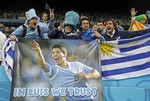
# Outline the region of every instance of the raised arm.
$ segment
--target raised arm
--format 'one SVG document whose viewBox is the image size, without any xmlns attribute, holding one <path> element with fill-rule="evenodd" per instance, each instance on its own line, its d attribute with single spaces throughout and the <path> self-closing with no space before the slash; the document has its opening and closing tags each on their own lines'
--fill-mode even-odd
<svg viewBox="0 0 150 101">
<path fill-rule="evenodd" d="M 41 50 L 39 44 L 34 40 L 29 43 L 29 44 L 32 49 L 36 52 L 38 64 L 42 69 L 46 69 L 46 63 Z"/>
<path fill-rule="evenodd" d="M 54 20 L 55 14 L 54 13 L 54 9 L 51 9 L 50 7 L 49 12 L 50 21 L 49 24 L 49 32 L 51 32 L 54 28 Z"/>
<path fill-rule="evenodd" d="M 50 20 L 53 21 L 55 16 L 54 11 L 55 10 L 50 8 L 49 10 L 50 14 L 49 17 L 50 15 Z"/>
<path fill-rule="evenodd" d="M 135 8 L 131 8 L 130 12 L 131 14 L 131 23 L 129 27 L 128 31 L 132 31 L 132 27 L 135 21 L 135 15 L 136 15 L 138 11 L 135 10 Z"/>
</svg>

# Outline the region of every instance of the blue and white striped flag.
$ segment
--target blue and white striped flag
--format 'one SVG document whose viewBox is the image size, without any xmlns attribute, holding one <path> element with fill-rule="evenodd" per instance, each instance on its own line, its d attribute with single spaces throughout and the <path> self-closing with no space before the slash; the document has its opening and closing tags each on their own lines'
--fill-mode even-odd
<svg viewBox="0 0 150 101">
<path fill-rule="evenodd" d="M 150 74 L 150 33 L 144 35 L 129 39 L 125 39 L 121 40 L 111 41 L 104 43 L 101 44 L 101 63 L 103 80 L 114 80 L 123 79 L 148 75 Z"/>
<path fill-rule="evenodd" d="M 9 38 L 8 41 L 7 39 L 3 47 L 3 55 L 4 67 L 7 75 L 10 80 L 11 82 L 12 80 L 13 71 L 14 57 L 14 50 L 16 41 L 15 43 L 15 41 L 11 41 Z"/>
</svg>

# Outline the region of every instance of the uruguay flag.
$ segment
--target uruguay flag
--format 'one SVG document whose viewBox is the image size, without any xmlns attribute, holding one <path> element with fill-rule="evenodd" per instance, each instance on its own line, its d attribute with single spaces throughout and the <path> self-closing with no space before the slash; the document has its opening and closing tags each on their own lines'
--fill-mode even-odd
<svg viewBox="0 0 150 101">
<path fill-rule="evenodd" d="M 14 58 L 14 49 L 15 51 L 14 47 L 15 49 L 15 44 L 16 42 L 15 41 L 11 41 L 9 38 L 8 41 L 7 39 L 3 47 L 3 55 L 4 67 L 7 75 L 10 81 L 12 81 L 13 70 Z"/>
<path fill-rule="evenodd" d="M 123 79 L 148 75 L 150 74 L 150 33 L 147 34 L 133 38 L 120 40 L 106 42 L 101 44 L 101 50 L 100 48 L 101 54 L 101 62 L 102 74 L 103 80 L 114 80 Z"/>
</svg>

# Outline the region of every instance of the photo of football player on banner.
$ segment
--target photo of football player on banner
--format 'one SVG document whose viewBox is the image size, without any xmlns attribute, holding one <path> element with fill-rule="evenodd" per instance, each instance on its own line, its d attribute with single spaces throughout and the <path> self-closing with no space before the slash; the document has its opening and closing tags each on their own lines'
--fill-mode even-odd
<svg viewBox="0 0 150 101">
<path fill-rule="evenodd" d="M 58 39 L 52 40 L 28 39 L 19 38 L 15 48 L 14 68 L 14 72 L 12 80 L 11 101 L 18 101 L 16 100 L 25 101 L 102 101 L 101 74 L 100 64 L 99 51 L 99 46 L 98 42 L 94 41 L 73 40 Z"/>
</svg>

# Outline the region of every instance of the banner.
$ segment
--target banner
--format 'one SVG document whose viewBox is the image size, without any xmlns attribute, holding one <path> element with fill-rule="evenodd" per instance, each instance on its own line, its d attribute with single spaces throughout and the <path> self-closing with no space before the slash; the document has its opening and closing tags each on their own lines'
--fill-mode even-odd
<svg viewBox="0 0 150 101">
<path fill-rule="evenodd" d="M 80 100 L 85 101 L 102 101 L 102 95 L 101 74 L 99 52 L 99 44 L 95 41 L 90 42 L 81 40 L 72 40 L 58 39 L 52 40 L 54 39 L 47 40 L 33 39 L 29 39 L 19 38 L 15 48 L 14 63 L 14 72 L 12 80 L 11 97 L 11 101 L 76 101 Z"/>
<path fill-rule="evenodd" d="M 150 37 L 150 33 L 147 34 L 133 38 L 121 40 L 112 41 L 104 43 L 101 44 L 101 60 L 102 74 L 103 80 L 114 80 L 125 79 L 134 77 L 138 77 L 150 74 Z"/>
</svg>

